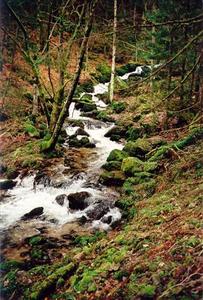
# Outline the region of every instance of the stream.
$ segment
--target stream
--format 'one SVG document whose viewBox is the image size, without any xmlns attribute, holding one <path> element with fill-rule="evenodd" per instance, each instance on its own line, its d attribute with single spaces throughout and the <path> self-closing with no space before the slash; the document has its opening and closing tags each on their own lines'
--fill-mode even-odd
<svg viewBox="0 0 203 300">
<path fill-rule="evenodd" d="M 75 103 L 71 103 L 69 111 L 69 118 L 74 119 L 80 119 L 84 124 L 84 129 L 89 135 L 89 140 L 97 145 L 93 150 L 95 153 L 93 161 L 88 161 L 88 166 L 86 171 L 75 176 L 64 175 L 65 166 L 56 166 L 56 171 L 59 178 L 66 182 L 65 186 L 55 187 L 51 185 L 45 186 L 40 184 L 33 188 L 35 175 L 31 175 L 21 179 L 17 177 L 17 185 L 11 190 L 9 190 L 8 195 L 0 204 L 0 231 L 4 231 L 13 226 L 27 213 L 37 207 L 43 207 L 43 214 L 39 216 L 36 222 L 40 221 L 50 225 L 57 226 L 76 221 L 82 217 L 87 217 L 87 212 L 93 210 L 100 204 L 100 207 L 107 205 L 108 207 L 100 219 L 92 220 L 90 226 L 98 229 L 108 230 L 112 224 L 121 218 L 121 213 L 118 208 L 114 207 L 114 203 L 119 195 L 112 189 L 98 184 L 98 179 L 101 172 L 100 168 L 105 162 L 110 152 L 114 149 L 122 149 L 123 145 L 104 136 L 114 124 L 112 123 L 106 123 L 90 118 L 82 116 L 80 110 L 75 109 Z M 55 200 L 57 196 L 64 194 L 68 195 L 77 192 L 87 192 L 91 195 L 88 199 L 88 207 L 82 210 L 73 210 L 69 209 L 69 204 L 66 198 L 63 205 L 59 205 Z M 94 88 L 94 93 L 85 93 L 92 95 L 92 99 L 100 110 L 105 108 L 106 104 L 97 96 L 108 92 L 109 83 L 99 83 Z M 126 81 L 131 74 L 141 75 L 142 71 L 142 67 L 137 67 L 135 71 L 126 74 L 119 77 Z M 64 124 L 65 130 L 69 136 L 75 133 L 79 127 L 73 127 Z M 109 216 L 109 222 L 103 222 L 104 219 L 108 219 Z M 69 147 L 66 142 L 63 147 Z M 80 139 L 82 136 L 76 136 Z M 81 97 L 85 94 L 82 92 Z"/>
</svg>

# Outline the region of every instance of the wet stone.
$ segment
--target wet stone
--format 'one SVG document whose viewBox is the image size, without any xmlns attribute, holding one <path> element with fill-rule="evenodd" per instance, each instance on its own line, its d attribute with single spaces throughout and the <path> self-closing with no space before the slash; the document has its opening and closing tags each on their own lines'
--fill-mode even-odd
<svg viewBox="0 0 203 300">
<path fill-rule="evenodd" d="M 18 183 L 12 180 L 4 180 L 6 181 L 1 181 L 0 184 L 0 190 L 6 190 L 11 189 Z"/>
<path fill-rule="evenodd" d="M 69 194 L 68 196 L 69 204 L 69 208 L 75 210 L 84 210 L 88 205 L 87 201 L 85 200 L 91 196 L 91 194 L 85 191 L 82 192 L 74 193 Z"/>
<path fill-rule="evenodd" d="M 109 212 L 110 209 L 109 208 L 108 203 L 104 203 L 102 200 L 102 202 L 96 203 L 93 208 L 92 208 L 87 211 L 86 210 L 86 214 L 90 220 L 98 220 L 102 218 L 105 214 Z"/>
<path fill-rule="evenodd" d="M 62 206 L 64 205 L 65 200 L 67 200 L 67 195 L 65 194 L 61 194 L 63 195 L 58 195 L 55 199 L 58 204 Z"/>
<path fill-rule="evenodd" d="M 51 184 L 51 180 L 49 176 L 47 174 L 43 173 L 39 173 L 35 176 L 34 180 L 34 184 L 33 182 L 34 188 L 36 185 L 40 185 L 40 184 L 44 186 L 45 187 L 50 186 Z"/>
<path fill-rule="evenodd" d="M 25 214 L 21 219 L 21 220 L 25 220 L 23 221 L 31 219 L 36 218 L 42 214 L 43 214 L 43 209 L 44 211 L 43 207 L 38 207 L 34 209 L 30 211 L 31 212 Z"/>
</svg>

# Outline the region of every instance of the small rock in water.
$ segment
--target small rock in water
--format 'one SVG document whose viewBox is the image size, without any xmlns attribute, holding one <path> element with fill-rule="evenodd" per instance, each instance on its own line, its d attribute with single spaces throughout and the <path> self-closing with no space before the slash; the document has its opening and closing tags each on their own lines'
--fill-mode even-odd
<svg viewBox="0 0 203 300">
<path fill-rule="evenodd" d="M 80 128 L 79 127 L 75 133 L 75 135 L 88 136 L 90 135 L 84 130 L 85 129 Z"/>
<path fill-rule="evenodd" d="M 91 196 L 91 194 L 85 191 L 82 192 L 72 193 L 68 195 L 69 204 L 69 208 L 75 210 L 84 210 L 88 205 L 88 204 L 85 200 Z"/>
<path fill-rule="evenodd" d="M 83 215 L 83 216 L 78 219 L 78 223 L 81 225 L 84 225 L 87 221 L 88 220 L 87 217 Z"/>
<path fill-rule="evenodd" d="M 62 206 L 63 206 L 64 202 L 67 198 L 67 195 L 65 194 L 61 194 L 63 195 L 58 195 L 55 199 L 58 204 Z"/>
<path fill-rule="evenodd" d="M 33 182 L 34 187 L 37 185 L 42 184 L 40 185 L 44 185 L 44 187 L 46 187 L 50 185 L 51 184 L 51 180 L 49 176 L 47 174 L 43 173 L 40 173 L 36 174 L 36 175 L 34 179 L 34 184 Z"/>
<path fill-rule="evenodd" d="M 25 214 L 21 219 L 21 220 L 25 220 L 23 221 L 28 220 L 34 218 L 36 218 L 42 214 L 43 214 L 43 212 L 44 208 L 42 207 L 38 207 L 34 209 L 30 211 L 31 212 Z"/>
<path fill-rule="evenodd" d="M 1 181 L 0 184 L 0 190 L 6 190 L 11 189 L 18 183 L 12 180 L 4 180 L 6 181 Z"/>
<path fill-rule="evenodd" d="M 90 220 L 98 220 L 102 218 L 109 210 L 109 208 L 108 203 L 104 203 L 102 200 L 102 202 L 96 203 L 93 208 L 92 208 L 87 211 L 86 210 L 86 214 Z"/>
<path fill-rule="evenodd" d="M 112 216 L 110 215 L 108 216 L 103 216 L 101 220 L 101 222 L 108 224 L 111 224 L 112 220 Z"/>
<path fill-rule="evenodd" d="M 3 164 L 0 164 L 0 174 L 4 174 L 7 170 L 7 166 Z"/>
</svg>

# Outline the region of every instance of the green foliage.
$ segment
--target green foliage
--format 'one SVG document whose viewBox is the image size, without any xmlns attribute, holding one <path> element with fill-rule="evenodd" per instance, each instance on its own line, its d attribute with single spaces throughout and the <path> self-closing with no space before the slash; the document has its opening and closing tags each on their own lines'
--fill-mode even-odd
<svg viewBox="0 0 203 300">
<path fill-rule="evenodd" d="M 7 260 L 9 261 L 1 262 L 0 265 L 0 269 L 1 271 L 5 271 L 8 272 L 8 271 L 22 267 L 23 263 L 15 260 Z"/>
<path fill-rule="evenodd" d="M 109 82 L 110 80 L 111 73 L 111 69 L 107 64 L 103 63 L 99 65 L 98 65 L 96 69 L 97 71 L 97 73 L 95 77 L 98 81 L 102 83 Z"/>
<path fill-rule="evenodd" d="M 110 116 L 109 116 L 108 112 L 104 111 L 99 111 L 97 114 L 96 118 L 104 122 L 113 122 L 114 121 L 112 117 Z"/>
<path fill-rule="evenodd" d="M 29 244 L 32 246 L 37 245 L 41 243 L 43 239 L 41 236 L 33 236 L 35 237 L 31 237 L 29 241 Z"/>
<path fill-rule="evenodd" d="M 116 112 L 116 113 L 120 113 L 124 111 L 126 108 L 126 103 L 122 102 L 117 102 L 113 101 L 111 104 L 111 106 L 112 110 Z"/>
<path fill-rule="evenodd" d="M 0 284 L 1 295 L 5 296 L 8 300 L 9 299 L 13 292 L 20 288 L 20 284 L 17 281 L 17 271 L 19 270 L 15 269 L 17 270 L 12 270 L 7 273 L 2 279 L 1 277 L 1 281 L 6 282 L 6 285 L 5 285 L 1 283 Z"/>
<path fill-rule="evenodd" d="M 88 236 L 79 236 L 75 237 L 74 242 L 74 244 L 81 246 L 85 246 L 96 242 L 104 237 L 105 237 L 106 234 L 104 232 L 96 231 L 94 235 Z"/>
<path fill-rule="evenodd" d="M 42 299 L 43 295 L 48 291 L 51 290 L 49 289 L 58 283 L 56 282 L 60 279 L 58 278 L 63 278 L 66 276 L 74 269 L 75 266 L 72 262 L 67 265 L 63 266 L 59 268 L 53 273 L 50 275 L 44 280 L 33 285 L 33 287 L 29 297 L 29 299 L 34 300 Z"/>
<path fill-rule="evenodd" d="M 133 198 L 129 197 L 127 198 L 120 198 L 120 199 L 116 201 L 116 206 L 122 210 L 122 214 L 123 218 L 130 219 L 132 219 L 135 215 L 137 212 L 135 206 L 134 208 L 135 200 L 134 202 Z"/>
<path fill-rule="evenodd" d="M 143 129 L 140 127 L 130 127 L 127 132 L 127 140 L 130 141 L 134 141 L 141 137 Z"/>
<path fill-rule="evenodd" d="M 36 127 L 34 126 L 33 122 L 32 122 L 28 120 L 28 121 L 25 122 L 24 127 L 25 132 L 31 136 L 31 137 L 35 137 L 39 138 L 40 137 L 40 133 Z"/>
</svg>

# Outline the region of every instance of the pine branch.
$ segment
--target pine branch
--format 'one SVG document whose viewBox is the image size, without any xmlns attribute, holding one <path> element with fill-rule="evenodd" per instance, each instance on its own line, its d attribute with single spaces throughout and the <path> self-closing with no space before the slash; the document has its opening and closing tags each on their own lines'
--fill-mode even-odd
<svg viewBox="0 0 203 300">
<path fill-rule="evenodd" d="M 200 56 L 199 56 L 196 61 L 192 68 L 186 75 L 179 83 L 166 97 L 161 100 L 164 101 L 171 97 L 181 86 L 188 78 L 193 72 L 197 66 L 200 60 Z"/>
<path fill-rule="evenodd" d="M 195 41 L 203 35 L 203 30 L 201 30 L 198 34 L 191 39 L 181 50 L 179 50 L 177 54 L 171 58 L 166 62 L 159 67 L 158 69 L 153 72 L 147 77 L 142 80 L 138 83 L 134 84 L 129 87 L 125 88 L 127 89 L 131 89 L 133 87 L 137 87 L 138 84 L 143 84 L 141 83 L 145 82 L 156 75 L 167 66 L 171 63 L 178 57 L 187 50 L 187 48 L 191 46 Z"/>
</svg>

